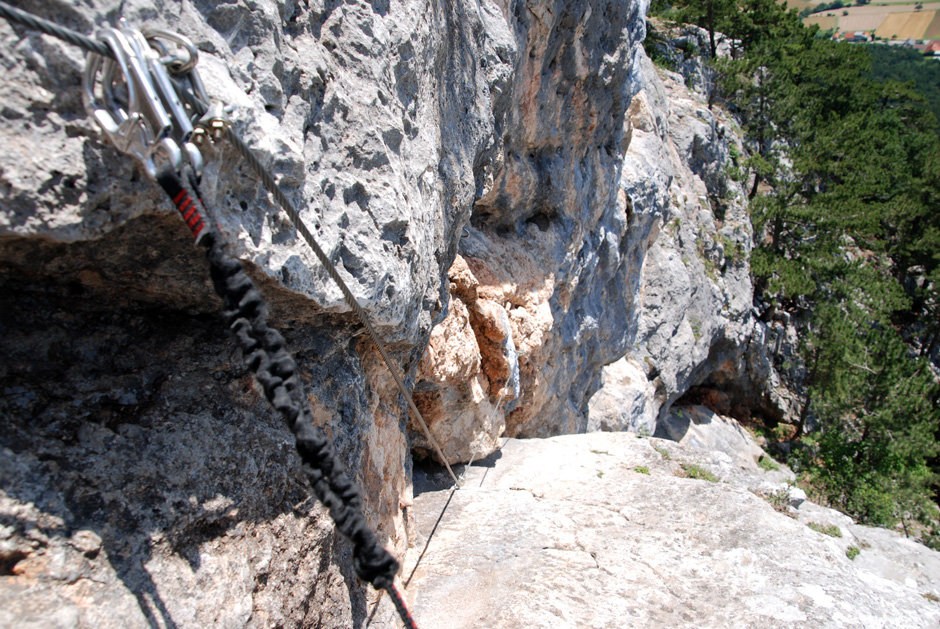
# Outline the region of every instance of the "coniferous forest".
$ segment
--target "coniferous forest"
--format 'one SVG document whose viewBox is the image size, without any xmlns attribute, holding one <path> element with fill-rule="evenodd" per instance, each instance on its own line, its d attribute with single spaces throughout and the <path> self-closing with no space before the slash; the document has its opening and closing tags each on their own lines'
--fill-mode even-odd
<svg viewBox="0 0 940 629">
<path fill-rule="evenodd" d="M 804 403 L 799 424 L 787 436 L 790 462 L 814 495 L 864 523 L 918 529 L 920 537 L 936 548 L 940 399 L 937 370 L 940 321 L 940 143 L 936 114 L 940 109 L 940 93 L 930 76 L 940 76 L 940 63 L 886 47 L 832 42 L 802 24 L 797 14 L 772 0 L 684 0 L 672 6 L 656 2 L 649 12 L 671 22 L 696 24 L 707 30 L 710 50 L 699 51 L 716 76 L 709 101 L 732 112 L 740 123 L 748 151 L 730 175 L 746 182 L 756 242 L 751 261 L 757 298 L 775 311 L 785 311 L 800 325 Z M 716 40 L 723 35 L 730 44 L 730 55 L 716 55 Z"/>
</svg>

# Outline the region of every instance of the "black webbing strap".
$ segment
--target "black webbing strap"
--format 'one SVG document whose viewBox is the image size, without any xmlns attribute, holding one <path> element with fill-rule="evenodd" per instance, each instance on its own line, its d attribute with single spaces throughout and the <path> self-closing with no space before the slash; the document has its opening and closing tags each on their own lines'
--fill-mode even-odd
<svg viewBox="0 0 940 629">
<path fill-rule="evenodd" d="M 224 316 L 228 325 L 235 333 L 248 365 L 261 384 L 268 400 L 284 418 L 294 435 L 302 466 L 317 496 L 327 507 L 338 529 L 353 545 L 354 566 L 359 577 L 388 592 L 406 628 L 418 629 L 393 583 L 399 563 L 380 544 L 363 517 L 361 494 L 345 472 L 328 438 L 313 422 L 312 414 L 304 397 L 296 363 L 283 346 L 284 340 L 280 333 L 266 325 L 267 308 L 260 293 L 244 271 L 239 260 L 226 254 L 219 230 L 214 228 L 198 190 L 198 180 L 191 168 L 184 167 L 182 175 L 168 168 L 157 173 L 157 179 L 177 208 L 198 243 L 206 247 L 214 288 L 225 304 Z M 0 17 L 61 39 L 103 56 L 113 57 L 113 51 L 105 44 L 18 9 L 0 0 Z M 230 129 L 229 134 L 237 140 L 236 146 L 251 154 Z M 275 186 L 271 193 L 284 195 Z M 382 346 L 377 345 L 388 363 Z M 405 388 L 396 375 L 400 387 Z M 433 444 L 434 438 L 426 431 Z"/>
<path fill-rule="evenodd" d="M 291 354 L 285 350 L 282 334 L 267 325 L 267 307 L 260 292 L 245 272 L 240 261 L 225 252 L 219 230 L 215 229 L 199 193 L 196 179 L 191 168 L 185 167 L 182 174 L 169 170 L 158 172 L 157 180 L 171 198 L 198 242 L 206 248 L 214 288 L 223 301 L 225 322 L 235 334 L 248 366 L 255 374 L 268 400 L 282 416 L 294 435 L 303 470 L 318 497 L 326 506 L 338 529 L 353 545 L 354 568 L 359 577 L 373 584 L 377 589 L 394 590 L 393 579 L 399 568 L 397 560 L 381 546 L 366 522 L 362 512 L 362 500 L 359 490 L 344 470 L 326 434 L 314 424 L 312 412 L 306 400 L 298 368 Z M 402 619 L 408 627 L 416 627 L 405 609 Z M 394 602 L 400 602 L 396 592 L 392 596 Z"/>
<path fill-rule="evenodd" d="M 194 176 L 190 177 L 192 170 L 187 167 L 188 171 L 184 178 L 190 181 L 185 181 L 183 177 L 171 168 L 165 168 L 157 171 L 157 181 L 171 199 L 186 224 L 194 235 L 195 241 L 198 245 L 203 241 L 203 237 L 208 234 L 211 228 L 206 221 L 207 217 L 205 206 L 197 190 Z"/>
</svg>

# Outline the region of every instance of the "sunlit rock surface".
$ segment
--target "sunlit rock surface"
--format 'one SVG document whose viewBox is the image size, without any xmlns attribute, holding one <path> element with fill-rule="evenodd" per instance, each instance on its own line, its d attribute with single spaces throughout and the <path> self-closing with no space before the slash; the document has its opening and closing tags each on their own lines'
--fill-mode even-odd
<svg viewBox="0 0 940 629">
<path fill-rule="evenodd" d="M 508 440 L 499 452 L 469 468 L 464 486 L 456 492 L 434 488 L 441 473 L 416 470 L 418 544 L 406 564 L 407 594 L 419 624 L 447 629 L 478 627 L 770 627 L 895 628 L 934 627 L 940 620 L 940 554 L 903 538 L 896 532 L 857 526 L 841 514 L 804 501 L 797 510 L 784 504 L 782 514 L 748 487 L 777 483 L 760 471 L 740 465 L 725 453 L 627 433 L 595 433 L 538 440 Z M 838 518 L 843 537 L 832 537 L 808 528 L 807 523 L 829 524 L 826 518 Z M 690 477 L 694 466 L 713 474 L 714 481 Z M 845 555 L 850 545 L 862 549 L 854 562 Z"/>
</svg>

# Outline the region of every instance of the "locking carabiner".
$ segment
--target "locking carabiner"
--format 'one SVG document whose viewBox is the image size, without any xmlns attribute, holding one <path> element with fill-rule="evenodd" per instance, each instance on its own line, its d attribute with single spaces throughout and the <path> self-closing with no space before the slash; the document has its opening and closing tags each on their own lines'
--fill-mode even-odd
<svg viewBox="0 0 940 629">
<path fill-rule="evenodd" d="M 157 169 L 169 167 L 176 171 L 180 169 L 184 152 L 197 175 L 201 172 L 203 163 L 201 153 L 192 142 L 193 124 L 177 93 L 177 89 L 167 70 L 168 65 L 187 77 L 195 89 L 203 89 L 194 68 L 198 58 L 195 46 L 184 37 L 167 31 L 153 31 L 146 37 L 137 30 L 126 28 L 109 28 L 98 31 L 97 38 L 108 44 L 114 54 L 114 60 L 94 53 L 88 53 L 83 82 L 83 101 L 87 112 L 99 125 L 116 148 L 138 160 L 151 177 L 156 177 Z M 175 57 L 169 58 L 159 38 L 176 42 L 189 53 L 188 59 L 181 61 Z"/>
<path fill-rule="evenodd" d="M 114 54 L 114 59 L 106 58 L 94 53 L 88 53 L 83 80 L 83 101 L 86 111 L 98 124 L 117 149 L 137 159 L 151 177 L 155 177 L 157 168 L 155 159 L 168 159 L 177 169 L 182 161 L 179 146 L 169 137 L 172 123 L 157 94 L 143 53 L 136 38 L 126 36 L 126 31 L 110 28 L 99 31 L 96 37 L 109 45 Z M 96 92 L 99 82 L 99 75 L 103 103 L 99 102 Z"/>
</svg>

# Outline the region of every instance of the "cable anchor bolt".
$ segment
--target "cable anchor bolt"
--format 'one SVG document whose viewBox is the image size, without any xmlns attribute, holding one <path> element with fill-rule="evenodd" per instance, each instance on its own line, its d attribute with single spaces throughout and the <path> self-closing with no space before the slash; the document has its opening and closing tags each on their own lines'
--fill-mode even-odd
<svg viewBox="0 0 940 629">
<path fill-rule="evenodd" d="M 219 101 L 213 101 L 210 105 L 208 111 L 196 122 L 193 135 L 193 141 L 198 145 L 202 145 L 207 139 L 213 142 L 221 140 L 231 123 L 227 113 L 227 109 Z"/>
</svg>

